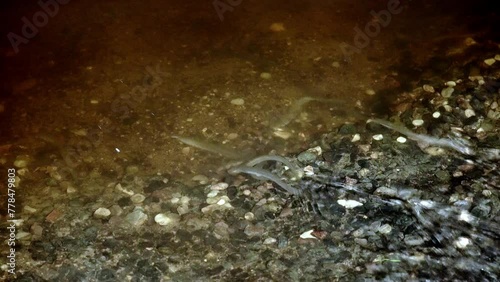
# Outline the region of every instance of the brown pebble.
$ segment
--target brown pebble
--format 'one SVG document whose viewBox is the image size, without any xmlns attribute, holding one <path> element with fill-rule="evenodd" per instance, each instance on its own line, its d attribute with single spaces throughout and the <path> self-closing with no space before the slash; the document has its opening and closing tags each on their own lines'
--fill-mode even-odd
<svg viewBox="0 0 500 282">
<path fill-rule="evenodd" d="M 55 209 L 54 209 L 47 215 L 45 220 L 48 222 L 53 223 L 59 219 L 62 215 L 62 214 L 59 210 Z"/>
</svg>

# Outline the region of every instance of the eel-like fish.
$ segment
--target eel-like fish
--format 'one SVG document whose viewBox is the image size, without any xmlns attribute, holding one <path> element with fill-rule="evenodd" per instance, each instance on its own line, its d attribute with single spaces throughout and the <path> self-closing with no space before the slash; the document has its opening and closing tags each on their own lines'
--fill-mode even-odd
<svg viewBox="0 0 500 282">
<path fill-rule="evenodd" d="M 275 130 L 282 130 L 286 126 L 295 118 L 302 112 L 302 109 L 304 105 L 312 101 L 318 101 L 331 102 L 334 100 L 330 99 L 320 98 L 306 96 L 301 98 L 293 103 L 288 112 L 279 118 L 275 121 L 270 123 L 270 126 Z"/>
<path fill-rule="evenodd" d="M 196 138 L 177 136 L 174 135 L 170 137 L 177 139 L 183 143 L 190 146 L 210 152 L 219 154 L 225 157 L 232 159 L 241 159 L 246 157 L 246 154 L 232 149 L 222 145 L 196 139 Z"/>
<path fill-rule="evenodd" d="M 405 135 L 410 139 L 418 142 L 422 142 L 434 146 L 452 149 L 460 153 L 471 156 L 476 155 L 475 151 L 468 140 L 462 138 L 458 139 L 441 138 L 437 138 L 429 135 L 419 134 L 415 133 L 403 126 L 392 123 L 391 122 L 379 119 L 370 119 L 366 122 L 374 122 Z"/>
<path fill-rule="evenodd" d="M 231 167 L 227 172 L 232 175 L 236 175 L 241 173 L 248 174 L 255 178 L 259 180 L 269 180 L 275 183 L 285 190 L 289 193 L 295 195 L 300 195 L 300 191 L 297 189 L 292 187 L 283 181 L 276 175 L 264 169 L 257 168 L 244 165 L 238 165 L 240 166 Z"/>
</svg>

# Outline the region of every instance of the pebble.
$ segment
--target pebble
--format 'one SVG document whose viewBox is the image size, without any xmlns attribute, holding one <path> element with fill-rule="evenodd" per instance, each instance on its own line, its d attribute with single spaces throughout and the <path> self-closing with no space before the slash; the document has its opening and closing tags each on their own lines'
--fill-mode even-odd
<svg viewBox="0 0 500 282">
<path fill-rule="evenodd" d="M 21 231 L 16 234 L 16 239 L 18 240 L 29 239 L 31 237 L 31 233 L 23 231 Z"/>
<path fill-rule="evenodd" d="M 131 197 L 131 201 L 135 204 L 137 204 L 141 203 L 145 200 L 145 196 L 141 194 L 136 194 Z"/>
<path fill-rule="evenodd" d="M 147 221 L 148 217 L 142 210 L 143 209 L 135 209 L 135 210 L 127 215 L 125 219 L 128 222 L 133 226 L 140 226 L 144 224 Z"/>
<path fill-rule="evenodd" d="M 360 134 L 354 134 L 351 140 L 351 142 L 356 142 L 360 140 L 361 139 Z"/>
<path fill-rule="evenodd" d="M 454 81 L 449 81 L 445 83 L 446 86 L 451 87 L 455 87 L 456 86 L 456 82 Z"/>
<path fill-rule="evenodd" d="M 232 140 L 236 139 L 238 136 L 238 134 L 236 133 L 230 133 L 229 135 L 228 133 L 227 139 Z"/>
<path fill-rule="evenodd" d="M 314 173 L 314 168 L 311 166 L 309 165 L 305 167 L 304 168 L 303 170 L 305 175 L 308 176 L 312 176 L 316 173 Z"/>
<path fill-rule="evenodd" d="M 255 217 L 255 215 L 251 212 L 247 212 L 246 214 L 245 212 L 244 218 L 249 221 L 252 221 Z"/>
<path fill-rule="evenodd" d="M 345 207 L 347 209 L 351 209 L 356 207 L 364 205 L 362 203 L 354 200 L 344 200 L 342 199 L 337 201 L 338 204 Z"/>
<path fill-rule="evenodd" d="M 20 155 L 22 156 L 18 156 L 14 162 L 14 166 L 18 168 L 23 168 L 27 167 L 27 166 L 29 162 L 29 157 L 25 155 Z"/>
<path fill-rule="evenodd" d="M 463 249 L 467 247 L 470 244 L 471 240 L 465 237 L 459 237 L 454 243 L 454 245 L 458 248 Z"/>
<path fill-rule="evenodd" d="M 160 213 L 156 215 L 154 219 L 157 224 L 163 226 L 171 225 L 172 226 L 177 225 L 177 222 L 178 224 L 180 218 L 179 215 L 172 213 L 167 214 L 163 213 Z"/>
<path fill-rule="evenodd" d="M 228 188 L 228 184 L 223 182 L 222 182 L 215 184 L 210 187 L 211 190 L 215 190 L 219 191 L 226 190 Z"/>
<path fill-rule="evenodd" d="M 399 137 L 395 140 L 400 143 L 404 143 L 408 140 L 404 137 L 402 136 Z"/>
<path fill-rule="evenodd" d="M 212 198 L 217 196 L 219 192 L 216 190 L 212 190 L 207 194 L 207 198 Z"/>
<path fill-rule="evenodd" d="M 475 111 L 472 109 L 466 109 L 464 113 L 467 118 L 469 118 L 473 116 L 475 116 Z"/>
<path fill-rule="evenodd" d="M 415 126 L 420 126 L 424 124 L 424 121 L 421 119 L 416 119 L 412 121 L 412 124 Z"/>
<path fill-rule="evenodd" d="M 312 163 L 317 159 L 318 155 L 315 153 L 309 150 L 308 150 L 301 153 L 297 156 L 297 160 L 300 162 L 305 164 Z"/>
<path fill-rule="evenodd" d="M 376 94 L 376 92 L 372 89 L 367 89 L 365 92 L 366 94 L 372 96 Z"/>
<path fill-rule="evenodd" d="M 31 233 L 34 237 L 41 238 L 43 234 L 43 228 L 40 224 L 36 223 L 35 223 L 31 226 L 30 231 Z"/>
<path fill-rule="evenodd" d="M 375 136 L 374 134 L 372 138 L 375 140 L 379 141 L 383 139 L 383 135 L 381 134 L 376 134 Z"/>
<path fill-rule="evenodd" d="M 392 230 L 392 226 L 388 224 L 383 224 L 385 225 L 380 226 L 377 231 L 382 234 L 387 234 L 391 232 Z"/>
<path fill-rule="evenodd" d="M 312 229 L 310 230 L 309 230 L 305 232 L 300 235 L 300 238 L 305 239 L 318 239 L 311 234 L 315 231 Z"/>
<path fill-rule="evenodd" d="M 452 93 L 453 95 L 454 89 L 455 88 L 449 87 L 445 88 L 441 91 L 441 93 L 442 97 L 447 98 L 451 97 Z"/>
<path fill-rule="evenodd" d="M 271 74 L 266 72 L 262 72 L 260 75 L 260 78 L 264 79 L 268 80 L 266 79 L 271 79 Z"/>
<path fill-rule="evenodd" d="M 398 193 L 397 189 L 393 188 L 389 188 L 389 187 L 382 186 L 382 187 L 377 188 L 374 193 L 374 194 L 379 195 L 383 195 L 389 197 L 393 197 L 391 198 L 397 197 Z"/>
<path fill-rule="evenodd" d="M 435 91 L 434 87 L 430 85 L 426 84 L 424 84 L 422 88 L 423 88 L 423 90 L 430 93 L 434 93 Z"/>
<path fill-rule="evenodd" d="M 340 63 L 336 61 L 332 62 L 331 66 L 335 68 L 339 68 L 340 67 Z"/>
<path fill-rule="evenodd" d="M 208 177 L 207 177 L 203 175 L 197 175 L 192 178 L 192 181 L 195 181 L 203 185 L 203 184 L 207 184 L 209 180 Z"/>
<path fill-rule="evenodd" d="M 438 111 L 437 111 L 432 114 L 433 118 L 439 118 L 441 115 L 442 114 Z"/>
<path fill-rule="evenodd" d="M 496 54 L 498 55 L 495 55 L 494 59 L 498 61 L 500 61 L 500 54 Z"/>
<path fill-rule="evenodd" d="M 264 245 L 268 245 L 273 244 L 277 242 L 277 239 L 270 237 L 268 238 L 266 238 L 263 243 Z"/>
<path fill-rule="evenodd" d="M 495 58 L 487 58 L 489 59 L 485 59 L 484 62 L 485 64 L 489 66 L 493 65 L 496 61 Z"/>
<path fill-rule="evenodd" d="M 231 100 L 231 102 L 230 103 L 234 105 L 240 106 L 244 105 L 244 99 L 240 98 L 238 98 Z"/>
<path fill-rule="evenodd" d="M 103 219 L 107 218 L 111 215 L 111 211 L 110 210 L 106 208 L 100 207 L 94 212 L 93 216 L 98 219 Z"/>
<path fill-rule="evenodd" d="M 404 239 L 405 244 L 409 246 L 418 246 L 423 244 L 424 242 L 424 241 L 420 236 L 416 236 L 408 235 L 410 236 L 406 236 Z"/>
<path fill-rule="evenodd" d="M 250 237 L 259 237 L 263 235 L 265 231 L 265 228 L 261 225 L 256 225 L 250 224 L 248 225 L 247 225 L 244 231 L 245 234 Z"/>
</svg>

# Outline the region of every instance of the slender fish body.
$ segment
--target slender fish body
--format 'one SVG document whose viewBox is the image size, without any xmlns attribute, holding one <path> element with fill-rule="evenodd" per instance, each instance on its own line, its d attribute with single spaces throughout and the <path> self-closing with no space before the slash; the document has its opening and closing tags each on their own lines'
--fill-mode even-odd
<svg viewBox="0 0 500 282">
<path fill-rule="evenodd" d="M 301 98 L 293 103 L 288 112 L 274 122 L 271 123 L 271 127 L 276 130 L 280 130 L 287 125 L 300 114 L 304 105 L 312 101 L 319 101 L 330 102 L 334 101 L 332 99 L 318 98 L 306 96 Z"/>
<path fill-rule="evenodd" d="M 281 156 L 269 155 L 264 155 L 253 159 L 247 162 L 246 165 L 250 167 L 253 167 L 258 164 L 262 162 L 269 161 L 274 161 L 283 163 L 285 165 L 293 172 L 294 176 L 300 179 L 303 175 L 303 171 L 296 165 L 291 162 L 287 159 Z"/>
<path fill-rule="evenodd" d="M 194 138 L 189 137 L 175 136 L 175 135 L 171 137 L 177 139 L 187 145 L 203 150 L 219 154 L 225 157 L 233 159 L 240 159 L 245 157 L 246 155 L 222 145 L 199 140 Z"/>
<path fill-rule="evenodd" d="M 422 142 L 430 145 L 452 149 L 463 154 L 468 155 L 474 155 L 476 154 L 474 150 L 470 145 L 468 141 L 464 139 L 454 140 L 456 139 L 442 138 L 438 138 L 431 136 L 422 134 L 418 134 L 413 132 L 405 127 L 401 125 L 397 125 L 393 123 L 384 120 L 378 119 L 371 119 L 367 122 L 374 122 L 405 135 L 410 139 L 418 142 Z"/>
<path fill-rule="evenodd" d="M 241 173 L 248 174 L 255 178 L 259 180 L 268 180 L 274 182 L 289 193 L 295 195 L 299 195 L 300 191 L 292 187 L 283 181 L 277 176 L 270 172 L 266 170 L 258 168 L 246 166 L 247 165 L 239 165 L 241 166 L 236 166 L 229 169 L 228 173 L 232 175 L 236 175 Z"/>
</svg>

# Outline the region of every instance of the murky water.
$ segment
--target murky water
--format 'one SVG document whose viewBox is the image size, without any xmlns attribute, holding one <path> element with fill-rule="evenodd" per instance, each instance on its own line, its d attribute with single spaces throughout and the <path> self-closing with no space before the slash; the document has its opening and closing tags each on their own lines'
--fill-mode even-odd
<svg viewBox="0 0 500 282">
<path fill-rule="evenodd" d="M 406 1 L 384 0 L 357 2 L 345 0 L 319 1 L 258 1 L 254 0 L 176 1 L 72 1 L 65 2 L 4 1 L 0 4 L 1 32 L 0 54 L 2 69 L 0 99 L 0 167 L 6 169 L 17 166 L 21 188 L 16 196 L 20 214 L 26 202 L 37 212 L 26 216 L 32 222 L 50 222 L 52 211 L 81 212 L 75 208 L 71 211 L 67 207 L 109 206 L 146 187 L 140 177 L 152 179 L 159 185 L 168 179 L 177 200 L 182 202 L 184 190 L 202 183 L 222 181 L 227 175 L 227 165 L 240 157 L 266 154 L 291 155 L 320 144 L 321 136 L 346 123 L 360 124 L 371 118 L 385 118 L 389 113 L 400 112 L 411 106 L 412 90 L 440 80 L 454 80 L 479 74 L 477 54 L 497 55 L 500 37 L 497 14 L 484 1 L 462 4 L 455 1 Z M 121 182 L 131 184 L 119 191 L 115 189 Z M 125 212 L 130 212 L 133 205 L 125 201 Z M 166 201 L 167 197 L 159 192 L 154 196 Z M 7 208 L 1 205 L 2 216 Z"/>
<path fill-rule="evenodd" d="M 37 161 L 47 164 L 49 158 L 79 174 L 93 168 L 103 173 L 120 175 L 128 165 L 138 165 L 145 174 L 158 173 L 189 178 L 197 174 L 212 175 L 225 160 L 217 155 L 190 148 L 170 137 L 174 135 L 191 136 L 241 149 L 251 148 L 260 153 L 274 152 L 281 154 L 299 151 L 334 125 L 365 120 L 374 112 L 384 111 L 397 94 L 411 89 L 420 83 L 415 76 L 431 59 L 445 52 L 460 51 L 467 37 L 478 38 L 491 31 L 491 26 L 481 25 L 476 14 L 466 18 L 464 7 L 436 6 L 432 2 L 420 3 L 403 2 L 390 12 L 385 0 L 362 5 L 343 0 L 316 4 L 308 1 L 263 3 L 256 1 L 244 1 L 224 13 L 209 2 L 185 1 L 181 3 L 170 1 L 84 3 L 73 1 L 60 5 L 54 15 L 34 30 L 23 28 L 23 16 L 31 20 L 41 6 L 5 4 L 2 17 L 8 18 L 9 25 L 3 27 L 3 32 L 11 35 L 2 47 L 5 70 L 2 99 L 2 137 L 4 146 L 12 145 L 17 153 L 47 152 L 38 154 Z M 307 96 L 328 99 L 332 102 L 311 102 L 303 105 L 279 133 L 271 127 L 274 121 L 288 117 L 295 101 Z M 34 36 L 19 43 L 11 32 L 23 37 L 23 31 Z M 435 62 L 438 71 L 450 66 L 450 62 Z M 358 29 L 368 31 L 368 36 L 358 34 Z M 14 154 L 3 160 L 9 164 Z"/>
</svg>

